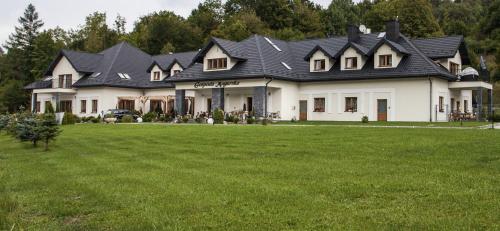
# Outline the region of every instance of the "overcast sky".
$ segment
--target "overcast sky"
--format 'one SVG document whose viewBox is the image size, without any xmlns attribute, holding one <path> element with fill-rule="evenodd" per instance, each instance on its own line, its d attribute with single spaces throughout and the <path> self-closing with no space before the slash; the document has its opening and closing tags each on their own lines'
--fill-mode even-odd
<svg viewBox="0 0 500 231">
<path fill-rule="evenodd" d="M 30 0 L 6 0 L 2 2 L 2 12 L 0 15 L 0 44 L 4 44 L 10 34 L 14 32 L 14 27 L 18 24 L 17 20 L 22 15 L 24 10 L 29 3 L 33 3 L 39 13 L 40 18 L 45 22 L 44 29 L 53 28 L 58 26 L 64 29 L 76 28 L 83 23 L 86 16 L 96 11 L 106 12 L 108 17 L 108 25 L 113 25 L 114 18 L 119 14 L 127 19 L 127 30 L 129 31 L 133 28 L 133 24 L 139 17 L 155 11 L 164 10 L 172 11 L 186 18 L 190 13 L 202 0 Z M 332 0 L 312 0 L 325 8 Z"/>
</svg>

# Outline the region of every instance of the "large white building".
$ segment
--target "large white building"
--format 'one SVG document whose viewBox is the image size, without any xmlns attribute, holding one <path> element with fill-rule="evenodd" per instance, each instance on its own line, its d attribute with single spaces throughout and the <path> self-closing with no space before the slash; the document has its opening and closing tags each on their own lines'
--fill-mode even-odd
<svg viewBox="0 0 500 231">
<path fill-rule="evenodd" d="M 214 38 L 199 51 L 157 56 L 151 56 L 126 43 L 121 43 L 98 54 L 92 54 L 63 50 L 50 66 L 43 80 L 25 86 L 32 91 L 32 109 L 43 113 L 47 101 L 57 106 L 58 110 L 71 112 L 79 116 L 94 116 L 110 109 L 127 109 L 148 112 L 160 107 L 167 113 L 189 114 L 194 115 L 220 108 L 227 112 L 250 112 L 259 117 L 266 115 L 281 120 L 301 119 L 307 120 L 358 121 L 365 115 L 372 121 L 447 121 L 455 114 L 481 117 L 483 90 L 488 91 L 490 105 L 492 85 L 486 82 L 487 75 L 470 72 L 460 75 L 462 69 L 470 63 L 462 36 L 422 39 L 411 39 L 400 34 L 398 21 L 389 21 L 386 26 L 386 32 L 365 34 L 353 26 L 348 27 L 348 36 L 311 40 L 288 42 L 255 35 L 241 42 L 235 42 Z"/>
</svg>

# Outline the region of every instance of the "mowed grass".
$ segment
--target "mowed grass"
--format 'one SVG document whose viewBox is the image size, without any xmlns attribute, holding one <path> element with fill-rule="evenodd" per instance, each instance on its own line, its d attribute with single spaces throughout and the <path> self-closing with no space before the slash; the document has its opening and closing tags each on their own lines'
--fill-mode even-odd
<svg viewBox="0 0 500 231">
<path fill-rule="evenodd" d="M 22 144 L 5 135 L 0 135 L 0 229 L 57 230 L 314 230 L 329 230 L 432 229 L 437 230 L 500 229 L 500 130 L 485 130 L 374 128 L 359 128 L 320 126 L 297 127 L 283 126 L 188 126 L 163 125 L 76 125 L 63 127 L 63 132 L 49 152 L 31 148 L 29 144 Z"/>
<path fill-rule="evenodd" d="M 454 127 L 452 128 L 461 127 L 470 128 L 490 125 L 492 124 L 488 122 L 470 121 L 458 122 L 460 121 L 448 122 L 397 122 L 375 121 L 371 121 L 367 123 L 363 123 L 359 121 L 293 121 L 295 122 L 287 121 L 280 121 L 275 124 L 286 125 L 323 125 L 346 126 L 364 126 L 362 127 L 371 126 L 380 126 L 385 127 L 398 126 L 421 127 Z"/>
</svg>

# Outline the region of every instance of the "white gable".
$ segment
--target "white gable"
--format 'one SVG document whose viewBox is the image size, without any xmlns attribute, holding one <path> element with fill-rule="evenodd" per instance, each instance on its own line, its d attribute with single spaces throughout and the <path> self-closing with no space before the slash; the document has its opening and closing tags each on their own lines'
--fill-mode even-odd
<svg viewBox="0 0 500 231">
<path fill-rule="evenodd" d="M 52 75 L 54 79 L 53 84 L 53 88 L 58 88 L 59 83 L 58 79 L 60 75 L 72 75 L 72 85 L 82 77 L 73 67 L 67 58 L 63 56 L 52 71 Z"/>
<path fill-rule="evenodd" d="M 160 81 L 167 77 L 167 74 L 163 71 L 160 69 L 158 65 L 155 65 L 151 70 L 150 80 L 153 81 Z M 160 80 L 154 80 L 154 73 L 156 72 L 160 72 Z"/>
<path fill-rule="evenodd" d="M 314 65 L 315 60 L 320 60 L 324 59 L 325 61 L 325 70 L 323 71 L 328 71 L 332 68 L 334 64 L 334 60 L 329 57 L 320 50 L 318 50 L 311 56 L 310 61 L 310 72 L 319 72 L 314 70 Z"/>
<path fill-rule="evenodd" d="M 341 70 L 358 70 L 362 69 L 362 68 L 366 62 L 366 58 L 355 50 L 354 48 L 350 47 L 341 55 Z M 355 69 L 346 69 L 345 66 L 346 62 L 346 58 L 350 58 L 352 57 L 356 57 L 357 59 L 357 68 Z"/>
<path fill-rule="evenodd" d="M 378 48 L 374 55 L 374 67 L 375 69 L 382 68 L 394 68 L 398 66 L 403 56 L 401 55 L 400 55 L 389 46 L 386 44 L 384 44 Z M 392 66 L 384 67 L 380 67 L 379 65 L 379 61 L 380 55 L 392 55 Z"/>
<path fill-rule="evenodd" d="M 183 69 L 179 63 L 178 65 L 177 61 L 172 67 L 170 71 L 170 76 L 173 76 L 175 73 L 175 71 L 183 71 Z"/>
<path fill-rule="evenodd" d="M 237 61 L 232 59 L 226 55 L 222 49 L 218 46 L 214 44 L 205 55 L 203 63 L 204 67 L 204 71 L 220 71 L 221 69 L 215 70 L 208 70 L 208 64 L 207 60 L 210 59 L 227 58 L 228 60 L 227 65 L 227 69 L 223 69 L 221 70 L 228 70 L 232 68 L 237 62 Z"/>
</svg>

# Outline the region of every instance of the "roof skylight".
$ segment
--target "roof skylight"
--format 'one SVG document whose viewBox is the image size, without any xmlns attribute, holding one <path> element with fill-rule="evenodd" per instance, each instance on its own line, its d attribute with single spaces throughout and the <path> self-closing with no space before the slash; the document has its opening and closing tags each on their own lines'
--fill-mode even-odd
<svg viewBox="0 0 500 231">
<path fill-rule="evenodd" d="M 281 62 L 281 64 L 287 68 L 289 70 L 293 69 L 289 66 L 289 65 L 284 62 Z"/>
<path fill-rule="evenodd" d="M 383 32 L 379 33 L 379 35 L 377 37 L 377 38 L 381 38 L 385 37 L 386 33 L 387 32 Z"/>
<path fill-rule="evenodd" d="M 132 78 L 126 73 L 117 73 L 120 78 L 123 79 L 127 79 L 127 80 Z"/>
<path fill-rule="evenodd" d="M 98 73 L 94 73 L 89 77 L 94 78 L 95 78 L 101 75 L 101 72 L 96 72 Z"/>
<path fill-rule="evenodd" d="M 263 38 L 278 51 L 281 52 L 282 50 L 268 38 L 266 37 Z"/>
</svg>

